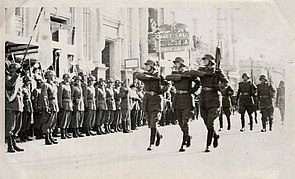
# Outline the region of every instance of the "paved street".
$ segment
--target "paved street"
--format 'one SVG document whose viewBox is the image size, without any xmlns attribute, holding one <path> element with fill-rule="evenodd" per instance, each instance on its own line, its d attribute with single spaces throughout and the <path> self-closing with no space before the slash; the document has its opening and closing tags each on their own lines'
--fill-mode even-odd
<svg viewBox="0 0 295 179">
<path fill-rule="evenodd" d="M 285 136 L 290 134 L 285 132 L 288 127 L 281 125 L 278 117 L 275 119 L 273 132 L 260 133 L 261 123 L 254 125 L 254 130 L 250 132 L 248 127 L 244 133 L 239 132 L 240 126 L 240 122 L 238 114 L 232 117 L 233 127 L 231 131 L 225 131 L 219 132 L 221 136 L 219 148 L 211 150 L 211 153 L 204 153 L 206 132 L 202 119 L 190 123 L 190 127 L 192 136 L 192 146 L 184 153 L 178 153 L 181 141 L 181 133 L 178 126 L 173 126 L 161 127 L 160 130 L 164 137 L 160 146 L 151 152 L 146 151 L 148 144 L 149 131 L 147 127 L 143 127 L 131 134 L 125 134 L 119 133 L 102 136 L 95 136 L 83 138 L 59 141 L 59 145 L 48 146 L 44 146 L 44 141 L 36 141 L 20 144 L 21 146 L 25 148 L 25 152 L 16 154 L 5 154 L 3 160 L 6 165 L 2 167 L 5 171 L 2 175 L 8 171 L 12 172 L 14 177 L 19 178 L 132 178 L 221 178 L 287 178 L 281 175 L 288 171 L 284 169 L 291 165 L 286 161 L 294 156 L 289 152 L 294 147 L 290 145 Z M 275 116 L 278 115 L 277 110 Z"/>
</svg>

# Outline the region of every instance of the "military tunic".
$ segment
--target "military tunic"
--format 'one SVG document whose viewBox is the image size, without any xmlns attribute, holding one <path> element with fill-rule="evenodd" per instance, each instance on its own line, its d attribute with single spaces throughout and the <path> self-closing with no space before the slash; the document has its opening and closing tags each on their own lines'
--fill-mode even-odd
<svg viewBox="0 0 295 179">
<path fill-rule="evenodd" d="M 19 75 L 17 74 L 13 74 L 12 76 L 8 75 L 5 76 L 5 137 L 7 137 L 13 135 L 17 135 L 21 128 L 21 122 L 22 122 L 21 118 L 21 114 L 23 110 L 22 92 L 21 87 L 22 82 Z"/>
<path fill-rule="evenodd" d="M 61 118 L 59 125 L 60 128 L 64 129 L 69 127 L 71 120 L 71 114 L 73 110 L 73 104 L 72 99 L 71 88 L 70 84 L 65 82 L 61 82 L 58 89 L 58 100 L 60 108 Z"/>
<path fill-rule="evenodd" d="M 220 128 L 223 128 L 223 114 L 225 114 L 227 118 L 228 127 L 228 131 L 230 129 L 231 125 L 230 121 L 230 117 L 231 113 L 230 108 L 232 106 L 231 101 L 231 97 L 234 93 L 233 89 L 229 86 L 223 86 L 221 87 L 222 101 L 222 106 L 221 111 L 219 116 L 219 120 Z"/>
<path fill-rule="evenodd" d="M 95 124 L 96 126 L 100 126 L 105 123 L 106 112 L 108 108 L 107 109 L 106 96 L 106 92 L 104 87 L 100 86 L 95 89 L 95 96 L 97 109 L 96 120 Z"/>
<path fill-rule="evenodd" d="M 106 117 L 105 124 L 112 124 L 112 121 L 113 123 L 116 107 L 116 105 L 114 97 L 114 92 L 112 87 L 106 87 L 106 97 L 107 109 L 108 109 L 106 113 Z"/>
<path fill-rule="evenodd" d="M 84 127 L 90 127 L 90 128 L 94 126 L 95 124 L 96 111 L 97 107 L 96 108 L 95 93 L 95 89 L 93 85 L 89 86 L 89 84 L 86 88 L 85 93 L 85 99 L 84 97 L 85 103 L 85 110 L 86 108 L 85 116 L 85 120 L 83 126 Z"/>
<path fill-rule="evenodd" d="M 136 72 L 135 75 L 136 78 L 144 83 L 145 93 L 144 97 L 143 98 L 143 105 L 142 105 L 144 113 L 145 113 L 149 128 L 156 128 L 157 121 L 158 122 L 161 118 L 161 113 L 163 110 L 163 93 L 162 86 L 164 83 L 164 79 L 162 76 L 158 77 L 158 72 L 150 73 L 146 72 L 142 73 Z"/>
<path fill-rule="evenodd" d="M 42 105 L 41 92 L 41 88 L 35 88 L 32 93 L 32 101 L 34 113 L 33 112 L 34 120 L 34 128 L 36 129 L 40 129 L 41 131 L 42 117 Z"/>
<path fill-rule="evenodd" d="M 220 70 L 218 73 L 208 76 L 204 76 L 200 77 L 201 81 L 202 89 L 200 95 L 200 112 L 201 116 L 203 119 L 207 129 L 207 146 L 210 146 L 212 142 L 212 138 L 217 136 L 217 135 L 214 128 L 214 120 L 219 116 L 221 108 L 222 97 L 221 95 L 219 86 L 220 82 L 226 82 L 227 80 Z M 214 68 L 202 67 L 199 70 L 208 74 L 212 74 L 214 72 Z"/>
<path fill-rule="evenodd" d="M 75 83 L 72 87 L 72 92 L 73 108 L 73 114 L 71 122 L 71 127 L 73 128 L 77 128 L 82 127 L 84 119 L 84 113 L 83 113 L 85 109 L 84 102 L 83 94 L 83 90 L 81 85 L 77 85 Z"/>
<path fill-rule="evenodd" d="M 48 81 L 44 83 L 43 83 L 41 87 L 41 92 L 42 104 L 43 116 L 42 114 L 43 119 L 42 120 L 42 129 L 43 133 L 49 133 L 53 132 L 54 127 L 55 128 L 57 120 L 57 112 L 59 111 L 57 95 L 57 88 L 56 84 L 52 81 Z"/>
<path fill-rule="evenodd" d="M 33 108 L 31 98 L 32 98 L 31 95 L 30 87 L 28 86 L 23 86 L 22 92 L 23 94 L 23 102 L 24 108 L 23 108 L 22 125 L 21 132 L 25 132 L 29 130 L 30 129 L 30 125 L 32 121 Z"/>
<path fill-rule="evenodd" d="M 241 120 L 242 130 L 245 126 L 245 119 L 244 117 L 246 110 L 248 114 L 250 121 L 250 129 L 252 129 L 253 125 L 253 119 L 252 114 L 254 110 L 254 99 L 256 92 L 256 86 L 249 81 L 245 82 L 240 82 L 238 85 L 237 99 L 236 99 L 239 105 L 239 112 L 241 115 Z"/>
<path fill-rule="evenodd" d="M 265 129 L 267 120 L 269 120 L 269 122 L 270 128 L 271 128 L 273 121 L 273 117 L 274 107 L 273 102 L 275 94 L 275 91 L 272 85 L 267 83 L 262 83 L 257 85 L 257 97 L 259 106 L 261 111 L 262 117 L 262 125 L 263 129 Z"/>
<path fill-rule="evenodd" d="M 115 110 L 114 120 L 112 125 L 115 126 L 116 126 L 116 125 L 121 123 L 121 99 L 119 95 L 120 93 L 120 89 L 119 87 L 115 87 L 113 91 L 114 91 L 114 96 L 116 111 Z"/>
</svg>

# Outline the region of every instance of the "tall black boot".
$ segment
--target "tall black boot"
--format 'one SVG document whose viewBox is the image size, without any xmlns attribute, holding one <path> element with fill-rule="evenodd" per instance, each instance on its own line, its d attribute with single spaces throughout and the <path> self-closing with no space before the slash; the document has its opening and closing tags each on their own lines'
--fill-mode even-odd
<svg viewBox="0 0 295 179">
<path fill-rule="evenodd" d="M 90 127 L 86 127 L 88 128 L 84 128 L 86 129 L 85 132 L 86 136 L 90 136 Z"/>
<path fill-rule="evenodd" d="M 107 125 L 108 129 L 110 132 L 110 133 L 114 133 L 115 132 L 111 129 L 110 125 Z"/>
<path fill-rule="evenodd" d="M 227 117 L 227 122 L 228 126 L 227 124 L 227 130 L 230 130 L 231 128 L 231 124 L 230 117 Z"/>
<path fill-rule="evenodd" d="M 67 139 L 65 133 L 66 133 L 65 130 L 66 129 L 61 128 L 61 139 Z"/>
<path fill-rule="evenodd" d="M 181 145 L 181 149 L 180 147 L 179 152 L 183 152 L 186 150 L 183 148 L 187 143 L 187 133 L 183 131 L 183 140 Z"/>
<path fill-rule="evenodd" d="M 150 139 L 150 144 L 148 148 L 146 149 L 149 151 L 153 150 L 152 149 L 152 144 L 153 146 L 155 142 L 156 132 L 156 128 L 151 128 Z"/>
<path fill-rule="evenodd" d="M 8 144 L 7 152 L 10 153 L 15 153 L 15 151 L 12 144 L 12 136 L 8 136 L 10 137 L 7 137 L 7 146 Z"/>
<path fill-rule="evenodd" d="M 57 140 L 54 138 L 53 139 L 52 133 L 49 133 L 49 140 L 50 140 L 52 144 L 58 144 Z"/>
<path fill-rule="evenodd" d="M 127 123 L 126 121 L 122 121 L 123 133 L 130 133 L 130 129 L 129 131 Z"/>
<path fill-rule="evenodd" d="M 49 133 L 46 133 L 45 136 L 45 145 L 52 145 L 52 143 L 49 136 Z"/>
<path fill-rule="evenodd" d="M 214 138 L 213 142 L 213 146 L 214 148 L 218 147 L 218 139 L 221 137 L 214 132 L 213 133 L 213 138 Z"/>
<path fill-rule="evenodd" d="M 97 135 L 102 135 L 103 134 L 100 126 L 97 126 L 96 130 L 97 134 L 96 132 Z"/>
<path fill-rule="evenodd" d="M 108 125 L 106 124 L 104 124 L 104 132 L 107 134 L 111 133 L 110 132 L 108 128 Z"/>
<path fill-rule="evenodd" d="M 68 133 L 68 128 L 65 129 L 65 134 L 66 138 L 67 138 L 69 139 L 73 137 Z"/>
<path fill-rule="evenodd" d="M 74 128 L 72 128 L 73 136 L 73 138 L 78 138 L 79 137 L 77 133 L 77 130 Z"/>
<path fill-rule="evenodd" d="M 79 137 L 84 137 L 84 135 L 79 132 L 79 128 L 77 128 L 75 129 L 78 136 Z"/>
<path fill-rule="evenodd" d="M 156 146 L 159 146 L 160 144 L 160 142 L 163 137 L 156 128 L 156 135 L 157 137 L 156 142 Z"/>
<path fill-rule="evenodd" d="M 16 145 L 15 138 L 16 137 L 12 136 L 11 135 L 12 145 L 15 150 L 15 151 L 20 152 L 24 151 L 25 150 L 20 148 Z"/>
<path fill-rule="evenodd" d="M 19 133 L 20 141 L 21 142 L 27 142 L 25 135 L 25 132 L 20 131 Z"/>
<path fill-rule="evenodd" d="M 24 133 L 24 136 L 27 141 L 32 141 L 34 139 L 29 138 L 30 130 L 26 130 Z"/>
<path fill-rule="evenodd" d="M 269 131 L 272 131 L 272 126 L 273 122 L 272 119 L 270 119 L 269 124 Z"/>
<path fill-rule="evenodd" d="M 118 132 L 122 132 L 123 128 L 122 130 L 121 124 L 122 123 L 118 124 L 117 125 L 117 130 Z"/>
</svg>

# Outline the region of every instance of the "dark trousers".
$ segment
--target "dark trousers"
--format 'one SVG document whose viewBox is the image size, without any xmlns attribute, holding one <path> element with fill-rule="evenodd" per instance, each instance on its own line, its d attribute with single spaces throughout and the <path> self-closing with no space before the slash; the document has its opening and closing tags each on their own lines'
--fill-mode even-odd
<svg viewBox="0 0 295 179">
<path fill-rule="evenodd" d="M 98 109 L 97 108 L 96 115 L 95 126 L 100 126 L 105 123 L 106 110 Z"/>
<path fill-rule="evenodd" d="M 73 112 L 66 110 L 61 110 L 58 115 L 59 115 L 59 119 L 61 119 L 57 122 L 59 122 L 58 125 L 59 123 L 59 128 L 60 128 L 64 129 L 68 127 L 69 121 L 71 121 L 71 113 Z"/>
<path fill-rule="evenodd" d="M 116 110 L 114 113 L 114 120 L 112 124 L 112 126 L 115 126 L 121 123 L 122 113 L 121 115 L 121 110 Z"/>
<path fill-rule="evenodd" d="M 42 114 L 42 132 L 45 133 L 49 133 L 53 132 L 54 127 L 55 128 L 57 121 L 57 112 L 54 111 L 50 113 L 48 113 L 44 111 Z"/>
<path fill-rule="evenodd" d="M 270 108 L 261 108 L 262 120 L 262 126 L 264 130 L 266 127 L 266 122 L 269 121 L 270 128 L 272 126 L 273 122 L 273 116 L 274 108 L 272 107 L 268 107 Z"/>
<path fill-rule="evenodd" d="M 252 115 L 253 111 L 253 106 L 244 106 L 240 105 L 239 112 L 241 115 L 241 122 L 242 128 L 245 128 L 245 112 L 247 111 L 249 118 L 250 122 L 250 126 L 252 129 L 253 125 L 253 119 Z"/>
<path fill-rule="evenodd" d="M 22 117 L 22 121 L 21 132 L 25 132 L 29 130 L 30 130 L 32 113 L 28 112 L 29 111 L 24 111 Z"/>
<path fill-rule="evenodd" d="M 83 127 L 90 128 L 92 128 L 94 125 L 95 118 L 96 116 L 96 112 L 95 110 L 87 109 L 85 112 L 85 116 L 84 120 Z"/>
<path fill-rule="evenodd" d="M 36 129 L 40 129 L 41 131 L 42 119 L 42 112 L 38 111 L 40 112 L 35 112 L 33 113 L 34 121 L 34 128 Z"/>
<path fill-rule="evenodd" d="M 132 109 L 131 112 L 131 129 L 134 130 L 135 130 L 137 126 L 138 114 L 138 110 Z"/>
<path fill-rule="evenodd" d="M 13 135 L 17 135 L 20 130 L 22 125 L 20 124 L 22 123 L 21 116 L 21 112 L 19 111 L 5 110 L 5 137 L 7 137 Z"/>
<path fill-rule="evenodd" d="M 191 118 L 192 120 L 192 118 L 194 114 L 193 110 L 189 109 L 190 108 L 186 108 L 184 109 L 175 109 L 176 117 L 179 125 L 183 133 L 187 134 L 188 136 L 189 132 L 189 128 L 188 123 Z"/>
<path fill-rule="evenodd" d="M 105 120 L 104 124 L 112 124 L 112 123 L 114 120 L 115 115 L 115 111 L 113 110 L 107 110 L 106 113 Z"/>
<path fill-rule="evenodd" d="M 230 117 L 231 113 L 230 111 L 230 107 L 222 107 L 219 117 L 219 120 L 220 128 L 223 128 L 223 115 L 224 113 L 227 119 L 227 123 L 229 127 L 231 124 Z"/>
<path fill-rule="evenodd" d="M 205 125 L 207 129 L 207 146 L 210 146 L 212 142 L 212 138 L 217 135 L 214 128 L 214 120 L 218 117 L 220 112 L 220 108 L 209 108 L 201 107 L 200 109 L 201 117 L 203 118 Z"/>
<path fill-rule="evenodd" d="M 148 123 L 148 127 L 151 128 L 156 128 L 157 126 L 157 124 L 161 118 L 161 111 L 145 111 L 145 113 L 146 119 Z"/>
<path fill-rule="evenodd" d="M 80 111 L 74 110 L 73 113 L 71 120 L 71 128 L 77 128 L 82 127 L 82 126 L 84 119 L 84 111 Z"/>
</svg>

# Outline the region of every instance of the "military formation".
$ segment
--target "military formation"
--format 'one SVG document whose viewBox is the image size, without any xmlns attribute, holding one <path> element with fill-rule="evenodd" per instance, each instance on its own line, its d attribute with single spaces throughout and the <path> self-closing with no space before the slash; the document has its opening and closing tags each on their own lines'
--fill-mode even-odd
<svg viewBox="0 0 295 179">
<path fill-rule="evenodd" d="M 87 136 L 104 135 L 117 132 L 130 133 L 139 127 L 147 125 L 150 130 L 148 152 L 159 146 L 164 137 L 161 133 L 159 126 L 178 124 L 182 133 L 182 141 L 178 152 L 184 152 L 186 148 L 191 146 L 192 137 L 189 127 L 189 122 L 199 118 L 199 113 L 207 130 L 207 138 L 205 146 L 205 152 L 209 152 L 214 148 L 218 147 L 219 136 L 214 126 L 215 119 L 219 119 L 219 132 L 224 128 L 223 117 L 226 117 L 227 130 L 232 130 L 231 115 L 237 109 L 241 117 L 241 125 L 240 132 L 245 132 L 246 126 L 245 112 L 248 114 L 250 130 L 253 130 L 253 122 L 258 123 L 256 111 L 261 110 L 261 132 L 272 131 L 274 107 L 278 107 L 280 111 L 282 124 L 284 123 L 285 105 L 285 92 L 284 81 L 281 81 L 276 91 L 265 75 L 260 75 L 260 83 L 256 85 L 250 81 L 250 77 L 245 72 L 242 76 L 242 81 L 238 83 L 238 89 L 236 93 L 236 99 L 234 99 L 235 93 L 221 69 L 217 68 L 215 59 L 212 54 L 207 54 L 202 57 L 203 66 L 196 69 L 191 69 L 185 64 L 185 60 L 180 57 L 174 58 L 174 69 L 171 74 L 164 77 L 160 71 L 156 62 L 150 59 L 145 62 L 145 71 L 138 70 L 134 74 L 134 80 L 131 84 L 127 78 L 123 81 L 118 80 L 97 78 L 91 75 L 86 75 L 81 72 L 71 77 L 69 73 L 62 76 L 62 81 L 58 82 L 54 71 L 48 70 L 41 74 L 30 77 L 20 64 L 14 63 L 7 64 L 5 79 L 5 135 L 9 153 L 20 152 L 25 150 L 17 146 L 18 142 L 32 141 L 33 137 L 37 140 L 44 140 L 45 145 L 59 144 L 57 138 L 64 140 L 72 138 L 78 138 Z M 32 89 L 32 81 L 36 84 Z"/>
</svg>

